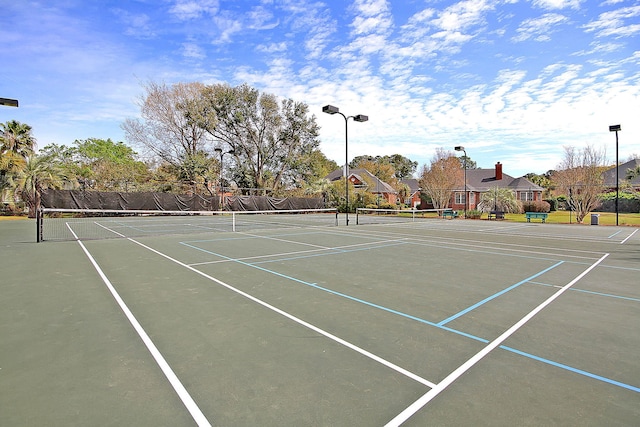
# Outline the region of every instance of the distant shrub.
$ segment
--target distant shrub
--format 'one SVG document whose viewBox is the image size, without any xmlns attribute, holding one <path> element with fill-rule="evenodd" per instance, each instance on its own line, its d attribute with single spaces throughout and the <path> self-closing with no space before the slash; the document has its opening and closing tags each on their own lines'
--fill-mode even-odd
<svg viewBox="0 0 640 427">
<path fill-rule="evenodd" d="M 636 213 L 640 212 L 640 194 L 636 192 L 629 192 L 623 191 L 619 193 L 618 206 L 618 211 L 628 213 Z M 616 194 L 615 192 L 601 194 L 601 199 L 602 201 L 601 206 L 593 211 L 606 212 L 615 212 L 616 210 L 615 206 Z"/>
<path fill-rule="evenodd" d="M 467 211 L 467 218 L 474 219 L 480 219 L 482 214 L 482 211 L 474 209 Z"/>
<path fill-rule="evenodd" d="M 544 200 L 545 202 L 549 203 L 550 207 L 550 211 L 557 211 L 558 209 L 558 199 L 556 198 L 549 198 Z"/>
<path fill-rule="evenodd" d="M 546 201 L 523 201 L 522 206 L 524 212 L 546 212 L 546 213 L 550 212 L 550 203 Z"/>
</svg>

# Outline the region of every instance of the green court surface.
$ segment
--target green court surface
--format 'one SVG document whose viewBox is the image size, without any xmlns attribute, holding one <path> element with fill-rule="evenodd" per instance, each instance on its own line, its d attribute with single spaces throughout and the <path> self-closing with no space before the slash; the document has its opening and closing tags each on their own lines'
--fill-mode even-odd
<svg viewBox="0 0 640 427">
<path fill-rule="evenodd" d="M 640 232 L 638 228 L 462 220 L 424 219 L 403 223 L 346 226 L 342 221 L 334 227 L 284 227 L 96 240 L 35 243 L 34 221 L 0 221 L 0 426 L 178 426 L 203 425 L 230 426 L 538 426 L 545 425 L 628 426 L 640 423 Z"/>
</svg>

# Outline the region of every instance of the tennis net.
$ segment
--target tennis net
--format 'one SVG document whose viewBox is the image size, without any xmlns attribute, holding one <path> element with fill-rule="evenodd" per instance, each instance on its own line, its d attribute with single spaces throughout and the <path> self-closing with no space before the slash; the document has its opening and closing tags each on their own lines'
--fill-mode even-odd
<svg viewBox="0 0 640 427">
<path fill-rule="evenodd" d="M 365 208 L 358 208 L 356 211 L 356 225 L 373 224 L 388 224 L 420 221 L 424 219 L 432 219 L 443 218 L 444 212 L 454 212 L 450 209 L 428 209 L 424 210 L 406 209 L 387 209 Z"/>
<path fill-rule="evenodd" d="M 39 213 L 37 221 L 37 241 L 106 239 L 176 234 L 198 234 L 220 232 L 239 232 L 263 229 L 301 227 L 315 227 L 338 226 L 337 209 L 268 210 L 264 211 L 180 211 L 134 210 L 74 209 L 42 208 Z"/>
</svg>

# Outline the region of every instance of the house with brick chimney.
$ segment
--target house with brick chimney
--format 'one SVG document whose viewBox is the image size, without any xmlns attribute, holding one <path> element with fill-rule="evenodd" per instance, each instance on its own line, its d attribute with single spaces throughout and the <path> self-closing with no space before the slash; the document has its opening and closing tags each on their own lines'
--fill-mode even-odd
<svg viewBox="0 0 640 427">
<path fill-rule="evenodd" d="M 523 177 L 515 178 L 503 172 L 503 166 L 499 161 L 493 169 L 468 169 L 466 172 L 466 193 L 464 185 L 456 188 L 450 206 L 455 210 L 465 210 L 465 197 L 467 197 L 468 209 L 476 209 L 480 202 L 482 193 L 487 192 L 493 188 L 507 188 L 511 190 L 516 194 L 516 198 L 523 202 L 542 201 L 543 188 L 535 184 Z"/>
</svg>

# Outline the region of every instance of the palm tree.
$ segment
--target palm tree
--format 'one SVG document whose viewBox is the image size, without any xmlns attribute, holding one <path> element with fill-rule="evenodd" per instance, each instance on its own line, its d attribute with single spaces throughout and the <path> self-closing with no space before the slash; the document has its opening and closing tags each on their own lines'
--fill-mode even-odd
<svg viewBox="0 0 640 427">
<path fill-rule="evenodd" d="M 487 212 L 495 210 L 510 213 L 518 213 L 521 208 L 514 192 L 507 188 L 494 187 L 485 192 L 482 193 L 480 202 L 478 206 L 479 210 Z"/>
<path fill-rule="evenodd" d="M 31 134 L 31 127 L 14 120 L 4 123 L 0 123 L 0 193 L 3 199 L 10 188 L 14 178 L 19 173 L 24 169 L 27 157 L 33 155 L 34 151 L 35 139 Z"/>
<path fill-rule="evenodd" d="M 44 188 L 60 188 L 65 180 L 64 173 L 60 166 L 56 163 L 52 162 L 49 157 L 32 155 L 26 158 L 24 169 L 18 173 L 13 181 L 14 194 L 26 202 L 29 209 L 29 217 L 35 217 L 36 210 L 40 205 L 41 193 Z"/>
<path fill-rule="evenodd" d="M 21 123 L 15 120 L 12 120 L 5 123 L 0 123 L 0 152 L 2 155 L 11 152 L 21 156 L 25 158 L 33 154 L 36 141 L 31 133 L 32 129 L 29 125 Z"/>
<path fill-rule="evenodd" d="M 631 180 L 638 176 L 640 176 L 640 166 L 636 166 L 635 168 L 631 168 L 626 171 L 626 179 Z"/>
</svg>

